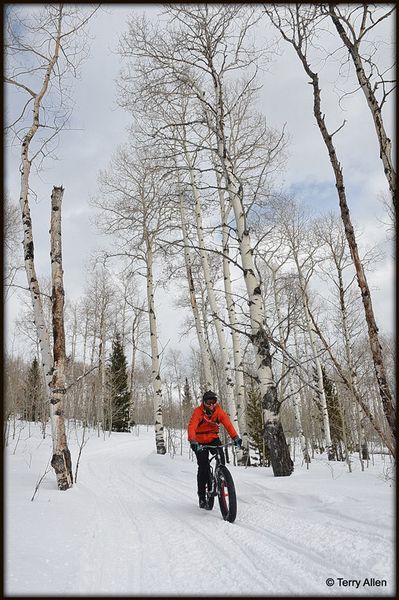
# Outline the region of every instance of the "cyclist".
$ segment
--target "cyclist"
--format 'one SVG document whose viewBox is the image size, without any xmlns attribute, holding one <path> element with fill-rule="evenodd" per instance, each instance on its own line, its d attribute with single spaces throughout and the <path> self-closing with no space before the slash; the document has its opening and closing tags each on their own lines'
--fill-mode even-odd
<svg viewBox="0 0 399 600">
<path fill-rule="evenodd" d="M 205 496 L 205 490 L 209 475 L 209 465 L 208 461 L 209 451 L 214 455 L 217 451 L 206 448 L 200 449 L 199 445 L 203 444 L 217 447 L 221 445 L 221 441 L 218 436 L 219 430 L 219 422 L 223 425 L 232 439 L 236 447 L 240 449 L 242 441 L 235 429 L 226 413 L 217 402 L 217 395 L 212 391 L 206 391 L 203 396 L 201 405 L 195 408 L 190 419 L 188 426 L 188 440 L 192 449 L 196 455 L 198 467 L 197 478 L 197 490 L 200 508 L 208 509 Z"/>
</svg>

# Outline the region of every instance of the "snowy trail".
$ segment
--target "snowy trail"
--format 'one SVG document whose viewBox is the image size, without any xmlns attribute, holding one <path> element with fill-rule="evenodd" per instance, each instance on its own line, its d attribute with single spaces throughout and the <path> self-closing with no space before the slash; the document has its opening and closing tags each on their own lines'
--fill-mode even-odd
<svg viewBox="0 0 399 600">
<path fill-rule="evenodd" d="M 18 456 L 9 456 L 7 499 L 7 586 L 9 594 L 64 593 L 82 595 L 236 595 L 392 595 L 394 591 L 393 548 L 394 507 L 392 489 L 375 473 L 346 473 L 344 465 L 335 463 L 334 472 L 322 462 L 313 464 L 309 471 L 298 467 L 290 478 L 273 478 L 270 469 L 245 469 L 231 466 L 238 497 L 238 516 L 234 524 L 222 521 L 217 501 L 212 512 L 200 510 L 197 505 L 196 488 L 196 463 L 184 456 L 158 456 L 154 450 L 153 433 L 142 428 L 139 435 L 114 434 L 107 440 L 92 437 L 83 452 L 77 485 L 66 493 L 58 493 L 50 474 L 33 503 L 22 498 L 17 484 Z M 37 565 L 29 580 L 18 562 L 23 551 L 27 555 L 36 550 Z M 365 577 L 387 581 L 386 587 L 362 585 Z M 18 543 L 20 528 L 32 531 L 33 539 Z M 339 578 L 362 581 L 357 590 L 351 585 L 339 584 Z M 328 577 L 335 579 L 335 585 L 329 588 L 325 582 Z M 37 542 L 39 535 L 42 540 L 39 554 Z M 59 562 L 53 560 L 56 551 Z"/>
</svg>

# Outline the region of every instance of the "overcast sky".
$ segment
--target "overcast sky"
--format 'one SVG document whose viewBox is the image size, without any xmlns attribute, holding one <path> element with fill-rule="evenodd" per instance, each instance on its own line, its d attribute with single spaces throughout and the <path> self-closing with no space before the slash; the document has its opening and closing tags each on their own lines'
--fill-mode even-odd
<svg viewBox="0 0 399 600">
<path fill-rule="evenodd" d="M 130 122 L 130 116 L 115 104 L 115 83 L 120 67 L 120 60 L 115 51 L 120 34 L 127 29 L 127 16 L 133 11 L 146 11 L 154 15 L 158 9 L 154 6 L 113 5 L 100 12 L 89 27 L 92 38 L 90 56 L 83 65 L 80 78 L 75 85 L 75 108 L 72 120 L 72 131 L 62 132 L 58 153 L 59 161 L 47 162 L 40 177 L 32 176 L 31 187 L 38 193 L 38 200 L 31 202 L 38 276 L 50 276 L 49 243 L 50 196 L 53 185 L 63 185 L 65 189 L 63 209 L 63 252 L 66 295 L 76 301 L 82 294 L 85 282 L 85 269 L 91 252 L 102 244 L 90 218 L 94 212 L 88 201 L 96 192 L 98 171 L 105 167 L 118 144 L 126 140 L 126 129 Z M 258 106 L 266 116 L 271 126 L 282 127 L 285 123 L 290 139 L 287 167 L 282 183 L 316 212 L 338 211 L 338 201 L 328 156 L 312 113 L 312 89 L 291 46 L 281 43 L 280 52 L 262 75 L 263 86 Z M 378 196 L 387 189 L 372 122 L 364 97 L 360 92 L 347 98 L 344 113 L 338 111 L 338 95 L 335 65 L 321 69 L 323 105 L 329 129 L 334 132 L 346 118 L 347 124 L 335 138 L 338 156 L 344 170 L 349 205 L 362 249 L 374 243 L 383 243 L 387 237 L 385 212 Z M 386 257 L 369 276 L 378 324 L 382 332 L 394 332 L 394 282 L 393 247 L 385 242 Z M 179 322 L 181 309 L 174 309 L 171 297 L 161 300 L 162 311 L 168 317 L 159 319 L 162 342 L 178 343 L 175 321 Z M 6 188 L 15 202 L 19 196 L 19 148 L 6 152 Z M 393 97 L 385 118 L 389 135 L 393 135 Z M 7 313 L 10 322 L 18 311 L 15 294 Z M 383 37 L 393 35 L 393 22 L 384 26 Z M 258 35 L 270 36 L 270 31 L 265 27 Z"/>
</svg>

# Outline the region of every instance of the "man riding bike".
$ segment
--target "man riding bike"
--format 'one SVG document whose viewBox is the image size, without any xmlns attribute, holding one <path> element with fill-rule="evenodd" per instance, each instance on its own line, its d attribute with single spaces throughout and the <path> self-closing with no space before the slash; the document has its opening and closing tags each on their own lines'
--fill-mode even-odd
<svg viewBox="0 0 399 600">
<path fill-rule="evenodd" d="M 207 509 L 205 494 L 206 485 L 209 475 L 209 466 L 208 462 L 209 450 L 213 455 L 217 451 L 206 448 L 198 448 L 203 444 L 217 447 L 221 445 L 221 441 L 218 436 L 219 430 L 219 422 L 223 425 L 232 439 L 236 447 L 240 449 L 242 441 L 235 429 L 226 413 L 217 402 L 217 395 L 211 391 L 206 391 L 203 396 L 201 405 L 195 408 L 190 419 L 188 426 L 188 440 L 192 449 L 196 455 L 198 467 L 197 478 L 197 491 L 199 499 L 199 507 Z"/>
</svg>

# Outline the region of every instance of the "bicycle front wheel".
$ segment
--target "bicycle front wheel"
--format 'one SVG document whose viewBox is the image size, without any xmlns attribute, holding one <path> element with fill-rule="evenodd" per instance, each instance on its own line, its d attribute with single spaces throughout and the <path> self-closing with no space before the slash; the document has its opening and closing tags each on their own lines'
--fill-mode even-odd
<svg viewBox="0 0 399 600">
<path fill-rule="evenodd" d="M 237 502 L 234 482 L 232 477 L 226 466 L 220 465 L 218 469 L 217 477 L 218 487 L 218 497 L 220 509 L 224 520 L 231 522 L 234 522 L 237 512 Z"/>
</svg>

